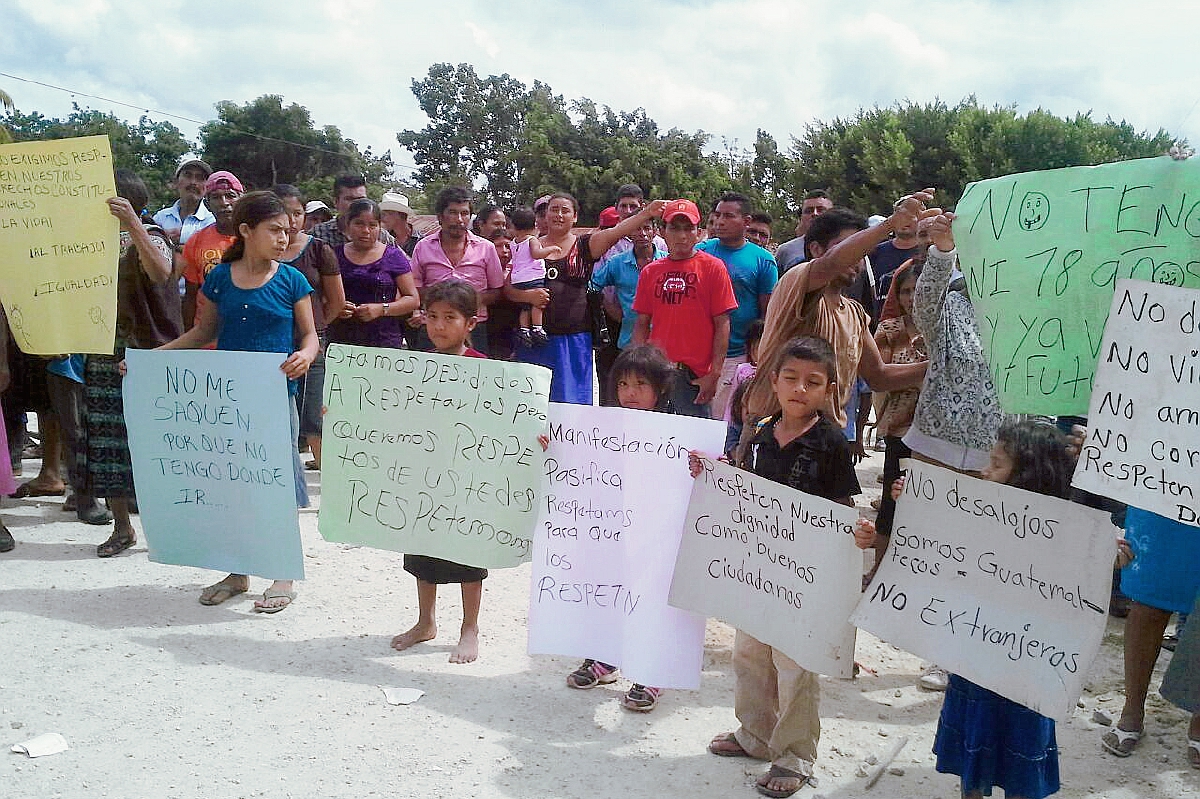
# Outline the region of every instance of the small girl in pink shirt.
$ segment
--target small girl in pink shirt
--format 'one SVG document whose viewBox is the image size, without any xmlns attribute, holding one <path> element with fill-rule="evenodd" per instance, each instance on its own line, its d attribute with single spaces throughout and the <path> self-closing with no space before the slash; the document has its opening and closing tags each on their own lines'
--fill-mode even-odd
<svg viewBox="0 0 1200 799">
<path fill-rule="evenodd" d="M 545 258 L 555 259 L 562 256 L 561 248 L 557 246 L 544 247 L 535 236 L 536 219 L 533 211 L 526 208 L 512 209 L 508 216 L 511 242 L 511 283 L 513 288 L 521 290 L 544 287 L 546 275 Z M 517 333 L 520 342 L 527 347 L 546 343 L 547 335 L 542 326 L 543 309 L 525 304 L 521 309 Z"/>
</svg>

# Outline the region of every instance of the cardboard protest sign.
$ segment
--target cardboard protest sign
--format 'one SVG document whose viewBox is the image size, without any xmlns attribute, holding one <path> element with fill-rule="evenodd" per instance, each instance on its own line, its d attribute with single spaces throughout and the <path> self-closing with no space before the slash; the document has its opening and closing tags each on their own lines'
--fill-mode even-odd
<svg viewBox="0 0 1200 799">
<path fill-rule="evenodd" d="M 543 457 L 537 438 L 545 429 L 551 372 L 541 367 L 503 361 L 331 344 L 326 359 L 322 498 L 318 528 L 325 539 L 441 558 L 481 568 L 512 567 L 529 560 Z"/>
<path fill-rule="evenodd" d="M 294 453 L 287 382 L 280 368 L 285 354 L 204 350 L 126 351 L 128 370 L 122 386 L 127 431 L 140 512 L 152 561 L 281 579 L 302 579 L 304 575 L 296 496 Z"/>
<path fill-rule="evenodd" d="M 721 619 L 786 654 L 807 670 L 834 676 L 851 677 L 855 634 L 847 620 L 860 593 L 863 558 L 852 539 L 858 515 L 854 508 L 807 494 L 722 463 L 705 460 L 703 473 L 695 480 L 671 586 L 670 604 Z"/>
<path fill-rule="evenodd" d="M 1104 331 L 1088 417 L 1088 431 L 1072 482 L 1076 486 L 1187 524 L 1200 526 L 1200 366 L 1200 291 L 1140 281 L 1120 280 Z"/>
<path fill-rule="evenodd" d="M 853 623 L 882 639 L 1053 719 L 1065 720 L 1075 708 L 1085 676 L 1099 649 L 1106 622 L 1118 530 L 1112 526 L 1108 514 L 1082 505 L 967 476 L 924 463 L 911 462 L 902 498 L 898 501 L 891 541 L 880 567 L 850 619 Z"/>
<path fill-rule="evenodd" d="M 956 207 L 954 231 L 958 252 L 1001 403 L 1006 412 L 1058 415 L 1086 413 L 1104 326 L 1117 280 L 1127 278 L 1200 288 L 1200 263 L 1195 240 L 1200 234 L 1200 160 L 1177 161 L 1166 157 L 1019 174 L 970 184 Z"/>
<path fill-rule="evenodd" d="M 551 403 L 549 441 L 534 550 L 529 618 L 529 652 L 593 658 L 618 666 L 635 682 L 659 687 L 698 688 L 702 662 L 705 618 L 668 606 L 667 595 L 692 481 L 688 472 L 687 451 L 693 448 L 720 452 L 726 430 L 722 424 L 712 420 L 617 408 L 599 408 Z"/>
<path fill-rule="evenodd" d="M 33 354 L 93 353 L 112 354 L 115 341 L 117 274 L 119 254 L 119 221 L 109 213 L 105 200 L 116 195 L 110 143 L 107 136 L 85 137 L 0 145 L 0 300 L 6 309 L 14 340 L 23 351 Z"/>
</svg>

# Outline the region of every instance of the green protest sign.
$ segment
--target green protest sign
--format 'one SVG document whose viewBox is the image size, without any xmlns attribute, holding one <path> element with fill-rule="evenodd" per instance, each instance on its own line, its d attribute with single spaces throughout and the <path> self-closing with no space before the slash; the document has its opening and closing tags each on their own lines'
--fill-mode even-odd
<svg viewBox="0 0 1200 799">
<path fill-rule="evenodd" d="M 484 568 L 512 567 L 529 560 L 545 457 L 537 438 L 546 428 L 550 372 L 542 367 L 501 361 L 331 344 L 326 359 L 323 473 L 319 531 L 326 540 L 358 544 L 410 554 L 432 556 Z"/>
<path fill-rule="evenodd" d="M 956 208 L 955 239 L 984 346 L 1003 408 L 1009 413 L 1086 414 L 1103 332 L 1117 280 L 1128 278 L 1200 289 L 1200 160 L 1177 161 L 1166 157 L 1012 175 L 970 184 Z"/>
</svg>

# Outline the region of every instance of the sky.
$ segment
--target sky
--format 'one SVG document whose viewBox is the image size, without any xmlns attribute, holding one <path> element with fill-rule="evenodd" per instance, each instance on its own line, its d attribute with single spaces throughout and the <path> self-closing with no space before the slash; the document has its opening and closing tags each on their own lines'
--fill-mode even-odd
<svg viewBox="0 0 1200 799">
<path fill-rule="evenodd" d="M 1095 119 L 1125 119 L 1141 131 L 1167 131 L 1200 145 L 1200 49 L 1194 45 L 1195 17 L 1187 2 L 1086 0 L 942 0 L 836 3 L 760 0 L 613 0 L 605 2 L 448 0 L 420 3 L 403 0 L 294 0 L 282 3 L 158 0 L 151 4 L 98 0 L 0 0 L 0 74 L 0 85 L 23 111 L 65 117 L 74 102 L 133 121 L 143 108 L 206 122 L 221 99 L 244 103 L 266 93 L 308 107 L 317 126 L 331 125 L 376 154 L 391 150 L 401 178 L 410 173 L 414 158 L 396 143 L 395 133 L 427 124 L 410 88 L 435 62 L 471 63 L 480 75 L 506 73 L 528 85 L 538 78 L 569 99 L 586 97 L 620 111 L 642 107 L 661 127 L 712 133 L 712 146 L 751 147 L 760 128 L 774 135 L 784 149 L 813 122 L 851 116 L 861 107 L 940 99 L 952 105 L 973 93 L 983 105 L 1015 105 L 1020 113 L 1040 107 L 1064 117 L 1090 111 Z M 18 80 L 38 81 L 138 106 L 139 110 Z M 175 124 L 194 142 L 197 124 L 151 112 Z"/>
</svg>

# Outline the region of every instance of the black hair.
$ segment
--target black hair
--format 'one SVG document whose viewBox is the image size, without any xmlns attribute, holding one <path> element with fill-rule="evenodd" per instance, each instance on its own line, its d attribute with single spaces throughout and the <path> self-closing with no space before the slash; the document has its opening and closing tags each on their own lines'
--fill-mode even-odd
<svg viewBox="0 0 1200 799">
<path fill-rule="evenodd" d="M 784 346 L 777 357 L 772 371 L 777 374 L 788 359 L 800 360 L 816 363 L 825 367 L 828 381 L 831 385 L 837 383 L 837 366 L 835 353 L 831 345 L 823 339 L 813 336 L 799 336 L 788 341 Z"/>
<path fill-rule="evenodd" d="M 143 180 L 137 174 L 130 170 L 118 167 L 114 172 L 117 195 L 129 201 L 134 210 L 143 221 L 147 220 L 148 214 L 147 205 L 149 201 L 149 192 Z"/>
<path fill-rule="evenodd" d="M 298 200 L 301 204 L 305 204 L 305 198 L 302 192 L 294 185 L 283 183 L 273 185 L 270 191 L 281 199 L 293 198 Z"/>
<path fill-rule="evenodd" d="M 714 211 L 717 205 L 723 202 L 735 202 L 739 204 L 740 211 L 745 215 L 749 215 L 752 211 L 751 202 L 749 198 L 742 194 L 730 191 L 721 195 L 713 207 Z"/>
<path fill-rule="evenodd" d="M 843 231 L 850 230 L 857 231 L 866 229 L 868 226 L 865 218 L 850 209 L 839 207 L 835 207 L 816 217 L 812 222 L 805 236 L 805 254 L 808 259 L 812 257 L 808 247 L 815 242 L 827 250 L 831 241 L 839 236 Z"/>
<path fill-rule="evenodd" d="M 476 289 L 470 284 L 462 280 L 454 279 L 448 279 L 433 284 L 423 289 L 422 306 L 425 310 L 438 303 L 445 303 L 468 319 L 478 315 L 479 295 Z"/>
<path fill-rule="evenodd" d="M 752 344 L 756 344 L 761 341 L 765 326 L 762 318 L 756 318 L 747 325 L 743 335 L 744 346 L 748 347 Z"/>
<path fill-rule="evenodd" d="M 620 379 L 628 375 L 640 376 L 652 385 L 658 398 L 658 408 L 664 407 L 671 389 L 674 378 L 675 367 L 660 348 L 653 344 L 643 344 L 623 349 L 611 367 L 609 375 L 609 388 L 613 398 L 617 398 L 617 386 Z"/>
<path fill-rule="evenodd" d="M 904 274 L 898 276 L 901 282 L 907 281 L 911 279 L 915 281 L 921 275 L 924 264 L 915 264 L 903 273 Z M 899 291 L 899 283 L 897 283 L 897 291 Z"/>
<path fill-rule="evenodd" d="M 1001 425 L 996 440 L 1013 461 L 1013 470 L 1008 480 L 1007 485 L 1054 497 L 1067 498 L 1070 492 L 1070 485 L 1076 462 L 1067 451 L 1067 438 L 1056 426 L 1047 422 L 1035 420 L 1010 420 Z"/>
<path fill-rule="evenodd" d="M 754 211 L 750 213 L 751 221 L 772 226 L 774 221 L 770 214 L 764 211 Z"/>
<path fill-rule="evenodd" d="M 574 196 L 566 192 L 555 192 L 550 195 L 550 199 L 551 203 L 555 199 L 567 199 L 571 204 L 577 216 L 581 210 L 578 202 Z M 547 210 L 549 204 L 547 202 Z"/>
<path fill-rule="evenodd" d="M 618 202 L 622 199 L 628 197 L 634 198 L 640 200 L 644 199 L 644 193 L 642 189 L 639 185 L 632 183 L 628 183 L 620 186 L 617 192 L 616 198 Z"/>
<path fill-rule="evenodd" d="M 339 197 L 342 190 L 362 187 L 366 187 L 366 180 L 361 174 L 347 174 L 336 175 L 333 186 L 333 192 L 335 200 Z"/>
<path fill-rule="evenodd" d="M 478 235 L 482 235 L 480 231 L 483 224 L 497 211 L 502 214 L 506 214 L 500 206 L 490 203 L 481 208 L 476 215 L 472 227 L 472 231 Z"/>
<path fill-rule="evenodd" d="M 345 214 L 345 224 L 348 226 L 356 217 L 366 213 L 370 214 L 376 222 L 381 222 L 381 213 L 377 203 L 369 198 L 358 198 L 351 202 Z"/>
<path fill-rule="evenodd" d="M 745 379 L 736 387 L 729 400 L 729 409 L 731 421 L 735 423 L 744 423 L 745 412 L 746 410 L 743 406 L 744 399 L 753 381 L 750 379 Z"/>
<path fill-rule="evenodd" d="M 434 210 L 436 215 L 440 216 L 450 204 L 467 203 L 469 207 L 473 201 L 473 195 L 467 188 L 459 186 L 447 186 L 440 191 L 435 200 Z"/>
<path fill-rule="evenodd" d="M 270 191 L 253 191 L 241 195 L 234 205 L 232 223 L 235 230 L 235 240 L 222 256 L 222 262 L 231 263 L 241 259 L 245 253 L 245 241 L 239 227 L 244 224 L 253 229 L 263 222 L 274 217 L 288 214 L 280 198 Z"/>
<path fill-rule="evenodd" d="M 536 215 L 531 209 L 523 207 L 510 209 L 508 213 L 508 217 L 514 229 L 519 231 L 532 230 L 536 227 Z"/>
<path fill-rule="evenodd" d="M 803 200 L 824 199 L 831 199 L 825 189 L 814 189 L 806 192 L 799 207 L 796 209 L 796 215 L 798 219 L 803 217 Z"/>
<path fill-rule="evenodd" d="M 494 230 L 490 231 L 486 237 L 488 241 L 495 242 L 502 238 L 510 238 L 506 227 Z"/>
</svg>

